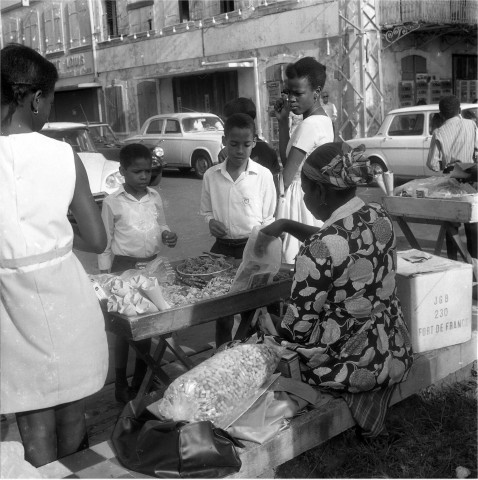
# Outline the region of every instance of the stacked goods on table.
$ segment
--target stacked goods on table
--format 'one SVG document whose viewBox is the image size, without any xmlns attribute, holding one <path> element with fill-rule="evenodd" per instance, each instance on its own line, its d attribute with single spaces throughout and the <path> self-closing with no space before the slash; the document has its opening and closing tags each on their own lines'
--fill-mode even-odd
<svg viewBox="0 0 478 480">
<path fill-rule="evenodd" d="M 393 196 L 384 197 L 384 206 L 391 215 L 463 223 L 473 223 L 478 221 L 478 194 L 475 183 L 471 183 L 477 179 L 457 165 L 450 175 L 440 176 L 417 179 L 395 188 Z"/>
<path fill-rule="evenodd" d="M 447 199 L 451 199 L 455 200 L 461 197 L 477 194 L 477 190 L 468 183 L 463 183 L 455 178 L 447 176 L 441 177 L 431 177 L 420 179 L 416 179 L 396 188 L 394 192 L 395 196 L 405 197 L 426 198 Z"/>
<path fill-rule="evenodd" d="M 90 275 L 90 279 L 103 308 L 110 312 L 115 312 L 128 316 L 133 316 L 161 311 L 166 309 L 195 303 L 200 301 L 217 297 L 229 293 L 238 269 L 222 256 L 217 258 L 207 255 L 188 259 L 176 266 L 176 273 L 172 268 L 167 259 L 163 257 L 159 257 L 145 265 L 136 265 L 142 268 L 128 270 L 119 275 L 108 274 Z"/>
</svg>

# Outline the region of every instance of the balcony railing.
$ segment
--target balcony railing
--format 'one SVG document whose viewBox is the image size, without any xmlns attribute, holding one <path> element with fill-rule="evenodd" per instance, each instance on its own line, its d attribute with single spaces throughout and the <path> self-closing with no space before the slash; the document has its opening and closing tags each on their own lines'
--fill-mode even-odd
<svg viewBox="0 0 478 480">
<path fill-rule="evenodd" d="M 379 0 L 379 21 L 382 27 L 384 26 L 399 25 L 411 22 L 422 22 L 432 24 L 459 24 L 476 25 L 478 16 L 478 0 Z"/>
</svg>

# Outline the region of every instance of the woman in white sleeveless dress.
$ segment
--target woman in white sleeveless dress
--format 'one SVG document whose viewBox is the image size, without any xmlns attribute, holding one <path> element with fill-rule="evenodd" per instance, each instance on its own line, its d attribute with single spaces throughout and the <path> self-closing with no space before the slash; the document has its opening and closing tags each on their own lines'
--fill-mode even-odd
<svg viewBox="0 0 478 480">
<path fill-rule="evenodd" d="M 108 353 L 103 316 L 87 274 L 72 251 L 72 247 L 101 254 L 106 246 L 106 235 L 99 211 L 91 194 L 85 169 L 81 161 L 68 144 L 51 139 L 38 133 L 48 118 L 58 77 L 55 66 L 33 50 L 22 45 L 10 44 L 1 50 L 0 221 L 0 404 L 0 413 L 15 413 L 25 451 L 25 458 L 36 467 L 70 454 L 87 445 L 84 398 L 103 388 L 108 366 Z M 74 230 L 67 218 L 69 208 L 78 223 Z"/>
<path fill-rule="evenodd" d="M 281 99 L 275 103 L 275 111 L 279 126 L 279 152 L 284 169 L 282 174 L 285 192 L 283 201 L 279 203 L 277 218 L 286 218 L 310 225 L 319 227 L 323 224 L 311 214 L 304 204 L 300 176 L 301 168 L 308 155 L 319 146 L 333 141 L 334 136 L 332 122 L 321 106 L 320 101 L 320 93 L 325 83 L 326 77 L 326 67 L 311 57 L 305 57 L 286 67 L 287 86 L 285 92 L 289 100 Z M 282 261 L 293 264 L 301 243 L 295 237 L 285 234 L 283 240 Z M 297 115 L 303 114 L 303 119 L 289 137 L 289 111 Z"/>
</svg>

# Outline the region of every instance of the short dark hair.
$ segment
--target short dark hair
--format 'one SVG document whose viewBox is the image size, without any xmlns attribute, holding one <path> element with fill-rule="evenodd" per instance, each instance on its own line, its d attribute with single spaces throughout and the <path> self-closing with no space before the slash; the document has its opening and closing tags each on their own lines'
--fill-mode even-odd
<svg viewBox="0 0 478 480">
<path fill-rule="evenodd" d="M 136 143 L 131 143 L 121 148 L 119 155 L 120 159 L 120 165 L 126 170 L 136 159 L 141 158 L 149 159 L 152 163 L 152 156 L 151 152 L 149 148 L 142 144 Z"/>
<path fill-rule="evenodd" d="M 254 103 L 251 99 L 244 97 L 239 97 L 226 103 L 224 107 L 223 114 L 226 119 L 232 115 L 236 113 L 243 113 L 249 115 L 254 121 L 256 117 L 256 107 Z"/>
<path fill-rule="evenodd" d="M 326 79 L 326 66 L 320 63 L 312 57 L 304 57 L 293 63 L 287 65 L 285 73 L 288 79 L 299 78 L 307 78 L 308 81 L 313 90 L 324 87 Z"/>
<path fill-rule="evenodd" d="M 232 128 L 236 128 L 249 129 L 251 130 L 253 136 L 255 136 L 255 123 L 253 119 L 249 115 L 242 113 L 236 113 L 229 116 L 226 120 L 224 128 L 224 136 L 227 138 Z"/>
<path fill-rule="evenodd" d="M 7 117 L 3 120 L 2 124 L 10 122 L 12 116 L 20 102 L 29 94 L 34 93 L 40 89 L 45 96 L 53 92 L 58 78 L 58 73 L 54 64 L 46 59 L 36 51 L 26 46 L 15 43 L 10 43 L 4 47 L 1 51 L 0 65 L 1 69 L 1 105 L 10 107 Z"/>
<path fill-rule="evenodd" d="M 446 121 L 447 120 L 455 116 L 460 113 L 460 102 L 457 97 L 453 95 L 442 97 L 439 102 L 439 107 L 440 113 Z"/>
</svg>

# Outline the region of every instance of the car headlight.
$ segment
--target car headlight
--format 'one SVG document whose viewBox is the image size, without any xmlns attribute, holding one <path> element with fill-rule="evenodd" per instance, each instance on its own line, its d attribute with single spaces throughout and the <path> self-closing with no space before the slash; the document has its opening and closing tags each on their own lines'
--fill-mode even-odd
<svg viewBox="0 0 478 480">
<path fill-rule="evenodd" d="M 109 188 L 117 188 L 122 184 L 124 183 L 124 178 L 120 173 L 119 171 L 108 175 L 108 176 L 105 181 L 106 186 Z"/>
<path fill-rule="evenodd" d="M 164 151 L 162 147 L 156 146 L 157 147 L 153 148 L 152 152 L 156 157 L 160 158 L 164 156 Z"/>
</svg>

